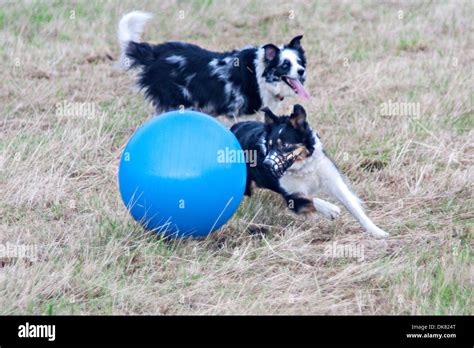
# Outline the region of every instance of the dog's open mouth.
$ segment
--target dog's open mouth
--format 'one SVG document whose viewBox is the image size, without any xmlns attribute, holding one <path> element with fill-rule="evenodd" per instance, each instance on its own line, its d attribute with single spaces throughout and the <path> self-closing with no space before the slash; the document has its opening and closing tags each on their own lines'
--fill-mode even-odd
<svg viewBox="0 0 474 348">
<path fill-rule="evenodd" d="M 283 76 L 282 79 L 285 83 L 291 87 L 293 91 L 303 99 L 307 101 L 310 97 L 309 93 L 304 89 L 303 85 L 299 79 L 294 79 L 287 76 Z"/>
</svg>

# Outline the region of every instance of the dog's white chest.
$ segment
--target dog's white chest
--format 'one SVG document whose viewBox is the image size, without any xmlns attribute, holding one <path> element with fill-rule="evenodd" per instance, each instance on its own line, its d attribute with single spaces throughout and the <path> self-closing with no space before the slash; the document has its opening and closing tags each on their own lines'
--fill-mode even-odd
<svg viewBox="0 0 474 348">
<path fill-rule="evenodd" d="M 288 169 L 282 177 L 279 182 L 282 188 L 289 193 L 301 193 L 306 195 L 309 194 L 315 190 L 320 186 L 319 178 L 317 169 L 318 167 L 318 161 L 314 155 L 298 163 L 293 164 L 293 166 Z"/>
</svg>

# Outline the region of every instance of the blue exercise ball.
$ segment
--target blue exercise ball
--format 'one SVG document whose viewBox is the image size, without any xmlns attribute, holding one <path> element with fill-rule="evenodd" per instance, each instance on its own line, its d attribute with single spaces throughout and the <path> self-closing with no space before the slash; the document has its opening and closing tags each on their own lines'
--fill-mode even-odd
<svg viewBox="0 0 474 348">
<path fill-rule="evenodd" d="M 119 166 L 118 177 L 119 190 L 123 201 L 133 218 L 149 230 L 175 237 L 203 237 L 218 229 L 230 219 L 242 200 L 246 183 L 246 165 L 242 158 L 242 149 L 238 141 L 232 133 L 212 117 L 199 112 L 189 111 L 173 111 L 155 117 L 137 129 L 128 142 L 122 154 Z"/>
</svg>

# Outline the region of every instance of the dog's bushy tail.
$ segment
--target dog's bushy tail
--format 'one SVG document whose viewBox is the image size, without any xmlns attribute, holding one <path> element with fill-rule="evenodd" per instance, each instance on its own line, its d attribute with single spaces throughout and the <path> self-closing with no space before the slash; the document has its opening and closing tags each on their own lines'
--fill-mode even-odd
<svg viewBox="0 0 474 348">
<path fill-rule="evenodd" d="M 133 11 L 123 16 L 119 22 L 118 29 L 118 37 L 121 50 L 120 63 L 119 62 L 121 68 L 126 69 L 132 68 L 141 65 L 145 65 L 153 59 L 153 50 L 150 44 L 140 43 L 140 35 L 142 32 L 147 21 L 152 18 L 152 14 L 140 11 Z"/>
</svg>

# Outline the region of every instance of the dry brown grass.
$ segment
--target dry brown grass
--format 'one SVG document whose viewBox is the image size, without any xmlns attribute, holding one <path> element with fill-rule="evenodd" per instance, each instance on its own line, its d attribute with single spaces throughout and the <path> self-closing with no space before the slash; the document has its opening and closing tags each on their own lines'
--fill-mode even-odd
<svg viewBox="0 0 474 348">
<path fill-rule="evenodd" d="M 297 2 L 293 4 L 257 1 L 214 1 L 145 3 L 76 1 L 67 3 L 1 2 L 0 12 L 1 94 L 1 190 L 0 245 L 23 244 L 36 247 L 38 258 L 31 261 L 0 254 L 0 314 L 332 314 L 473 314 L 472 228 L 473 224 L 473 119 L 474 7 L 471 1 L 415 2 Z M 355 189 L 367 203 L 369 214 L 377 224 L 392 234 L 386 242 L 369 238 L 347 212 L 335 223 L 321 219 L 305 221 L 289 213 L 275 194 L 261 191 L 251 199 L 244 200 L 235 216 L 214 238 L 169 243 L 144 232 L 130 219 L 117 194 L 116 173 L 121 149 L 135 128 L 151 116 L 151 109 L 133 89 L 133 78 L 113 68 L 118 52 L 115 27 L 121 14 L 133 9 L 143 9 L 157 14 L 145 31 L 145 38 L 154 42 L 175 39 L 190 41 L 216 50 L 229 49 L 253 43 L 280 42 L 302 32 L 309 62 L 308 87 L 314 97 L 305 105 L 328 150 L 349 177 Z M 104 113 L 92 116 L 66 117 L 55 114 L 57 102 L 91 102 Z M 419 103 L 422 113 L 409 116 L 381 115 L 381 104 L 389 101 Z M 364 259 L 328 257 L 325 252 L 332 242 L 362 248 Z M 270 232 L 263 237 L 248 235 L 248 226 L 266 226 Z M 185 21 L 177 19 L 179 10 L 184 10 Z M 289 10 L 294 10 L 294 19 L 288 19 Z"/>
</svg>

